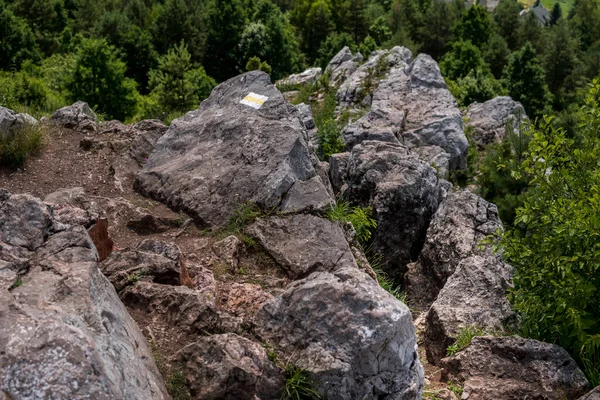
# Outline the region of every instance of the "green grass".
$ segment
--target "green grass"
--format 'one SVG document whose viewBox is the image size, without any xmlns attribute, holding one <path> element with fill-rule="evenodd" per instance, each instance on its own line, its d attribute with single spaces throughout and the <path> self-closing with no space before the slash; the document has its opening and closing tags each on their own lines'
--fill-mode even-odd
<svg viewBox="0 0 600 400">
<path fill-rule="evenodd" d="M 465 348 L 470 345 L 472 338 L 476 336 L 484 336 L 488 334 L 485 330 L 475 326 L 468 326 L 461 329 L 456 336 L 454 344 L 453 344 L 447 348 L 447 355 L 452 356 Z"/>
<path fill-rule="evenodd" d="M 167 380 L 167 390 L 171 396 L 173 400 L 191 400 L 192 398 L 191 394 L 187 386 L 185 375 L 180 369 L 174 369 L 169 376 Z"/>
<path fill-rule="evenodd" d="M 14 282 L 12 286 L 10 288 L 11 290 L 19 287 L 23 285 L 24 282 L 23 281 L 21 278 L 22 277 L 17 277 Z"/>
<path fill-rule="evenodd" d="M 454 382 L 449 381 L 447 387 L 448 385 L 448 389 L 454 393 L 458 399 L 461 399 L 462 397 L 463 392 L 463 388 L 457 384 L 453 383 Z"/>
<path fill-rule="evenodd" d="M 293 365 L 289 365 L 286 369 L 286 383 L 281 398 L 283 400 L 303 400 L 308 399 L 319 400 L 324 398 L 315 388 L 309 372 Z"/>
<path fill-rule="evenodd" d="M 372 231 L 376 228 L 377 222 L 371 217 L 372 211 L 371 207 L 352 207 L 348 202 L 338 199 L 333 207 L 329 211 L 327 216 L 329 220 L 336 222 L 351 222 L 356 232 L 356 240 L 361 244 L 365 244 L 371 239 Z"/>
<path fill-rule="evenodd" d="M 406 293 L 403 292 L 400 286 L 395 284 L 392 280 L 388 278 L 387 274 L 382 270 L 384 262 L 382 254 L 375 253 L 370 247 L 365 250 L 365 255 L 377 277 L 377 280 L 380 286 L 390 294 L 403 303 L 407 305 L 407 298 Z"/>
<path fill-rule="evenodd" d="M 17 132 L 11 137 L 0 140 L 0 165 L 7 166 L 13 169 L 17 169 L 23 166 L 29 157 L 39 153 L 43 147 L 44 143 L 44 133 L 42 129 L 39 125 L 33 126 L 28 125 Z"/>
</svg>

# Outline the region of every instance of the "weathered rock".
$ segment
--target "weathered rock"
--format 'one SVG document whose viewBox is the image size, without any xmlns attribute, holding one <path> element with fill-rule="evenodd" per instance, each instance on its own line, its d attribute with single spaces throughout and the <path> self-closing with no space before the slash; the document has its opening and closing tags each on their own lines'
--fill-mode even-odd
<svg viewBox="0 0 600 400">
<path fill-rule="evenodd" d="M 217 242 L 213 244 L 212 249 L 215 254 L 222 260 L 227 264 L 230 269 L 235 270 L 238 268 L 239 261 L 240 255 L 244 252 L 245 248 L 243 242 L 234 235 L 230 235 L 224 239 Z"/>
<path fill-rule="evenodd" d="M 217 296 L 217 304 L 219 308 L 224 310 L 232 315 L 246 319 L 250 318 L 260 310 L 267 301 L 274 297 L 262 289 L 260 285 L 248 283 L 241 283 L 223 283 L 219 285 Z"/>
<path fill-rule="evenodd" d="M 506 125 L 508 120 L 517 133 L 519 124 L 519 117 L 522 121 L 527 118 L 525 111 L 521 103 L 513 100 L 507 96 L 500 96 L 483 103 L 475 103 L 471 104 L 466 112 L 466 116 L 469 120 L 468 125 L 473 128 L 472 136 L 474 140 L 481 149 L 491 143 L 500 143 L 506 134 Z"/>
<path fill-rule="evenodd" d="M 359 53 L 353 55 L 349 48 L 346 46 L 333 57 L 326 68 L 325 72 L 329 74 L 329 84 L 333 87 L 339 87 L 342 83 L 358 69 L 363 60 L 363 56 Z"/>
<path fill-rule="evenodd" d="M 0 241 L 0 291 L 9 289 L 18 284 L 19 277 L 25 273 L 29 265 L 29 260 L 31 257 L 31 252 L 24 248 L 9 245 Z"/>
<path fill-rule="evenodd" d="M 159 138 L 167 131 L 168 127 L 158 120 L 143 120 L 133 125 L 133 127 L 136 131 L 136 135 L 131 143 L 128 151 L 130 156 L 137 162 L 140 167 L 144 167 L 143 166 L 154 149 L 154 147 Z"/>
<path fill-rule="evenodd" d="M 330 167 L 328 162 L 318 161 L 317 163 L 313 163 L 313 165 L 317 174 L 321 179 L 329 195 L 332 199 L 335 198 L 335 194 L 329 178 L 330 172 Z"/>
<path fill-rule="evenodd" d="M 462 127 L 462 117 L 455 100 L 447 88 L 436 62 L 429 56 L 420 54 L 411 64 L 399 63 L 391 67 L 389 74 L 379 84 L 374 93 L 370 112 L 343 130 L 344 140 L 349 148 L 365 140 L 376 140 L 395 143 L 400 142 L 411 148 L 430 146 L 438 146 L 448 153 L 450 159 L 448 167 L 450 171 L 466 168 L 466 158 L 468 143 Z"/>
<path fill-rule="evenodd" d="M 88 131 L 96 131 L 98 119 L 96 115 L 86 102 L 78 101 L 70 106 L 63 107 L 55 112 L 50 118 L 50 122 L 60 125 L 67 128 Z"/>
<path fill-rule="evenodd" d="M 329 399 L 420 399 L 424 381 L 423 370 L 418 357 L 415 335 L 411 314 L 407 307 L 383 290 L 373 279 L 354 267 L 346 267 L 330 272 L 317 272 L 302 280 L 294 282 L 283 294 L 266 303 L 257 316 L 255 330 L 261 339 L 275 346 L 285 358 L 311 373 L 315 386 Z"/>
<path fill-rule="evenodd" d="M 409 266 L 409 270 L 405 277 L 405 286 L 412 307 L 425 310 L 434 301 L 448 279 L 455 271 L 460 261 L 473 255 L 482 255 L 491 253 L 489 246 L 479 250 L 480 242 L 488 236 L 503 228 L 496 206 L 468 191 L 450 192 L 436 212 L 427 231 L 425 243 L 416 263 Z"/>
<path fill-rule="evenodd" d="M 84 398 L 107 399 L 125 398 L 164 399 L 169 398 L 144 337 L 119 300 L 111 285 L 98 269 L 96 252 L 84 227 L 75 226 L 53 235 L 31 256 L 28 272 L 21 277 L 23 283 L 10 291 L 0 288 L 0 386 L 4 395 L 14 399 L 31 399 L 52 398 L 71 399 Z M 23 225 L 28 225 L 30 218 L 35 221 L 35 213 L 21 215 Z"/>
<path fill-rule="evenodd" d="M 194 398 L 210 400 L 231 399 L 249 400 L 260 399 L 276 399 L 280 398 L 285 381 L 282 371 L 270 361 L 265 350 L 261 345 L 234 334 L 230 333 L 199 338 L 200 340 L 181 349 L 175 356 L 175 360 L 184 367 L 187 384 Z"/>
<path fill-rule="evenodd" d="M 50 207 L 44 204 L 38 199 L 26 194 L 20 194 L 12 195 L 4 189 L 0 189 L 0 241 L 13 246 L 23 247 L 29 250 L 35 250 L 43 244 L 48 236 L 54 229 L 54 222 L 51 217 Z"/>
<path fill-rule="evenodd" d="M 424 344 L 428 361 L 436 365 L 446 356 L 447 348 L 454 342 L 454 338 L 462 328 L 475 326 L 486 331 L 503 331 L 506 325 L 511 325 L 515 316 L 509 303 L 505 296 L 510 283 L 512 271 L 511 266 L 499 260 L 497 256 L 472 256 L 461 261 L 452 275 L 448 280 L 427 313 L 425 324 Z"/>
<path fill-rule="evenodd" d="M 329 176 L 333 189 L 336 194 L 340 192 L 344 184 L 346 183 L 348 167 L 348 162 L 351 156 L 350 152 L 332 154 L 329 160 L 330 167 L 329 172 Z"/>
<path fill-rule="evenodd" d="M 433 146 L 428 146 L 413 148 L 413 152 L 418 155 L 420 159 L 424 161 L 434 168 L 435 168 L 437 172 L 439 177 L 444 179 L 448 179 L 450 170 L 450 155 L 445 150 L 438 146 L 432 145 Z"/>
<path fill-rule="evenodd" d="M 600 386 L 597 386 L 597 387 L 583 396 L 584 397 L 579 398 L 579 400 L 600 400 Z"/>
<path fill-rule="evenodd" d="M 435 170 L 418 158 L 402 145 L 373 141 L 367 141 L 354 147 L 348 162 L 347 181 L 347 188 L 343 193 L 345 198 L 364 207 L 371 206 L 378 225 L 372 237 L 372 245 L 375 252 L 383 255 L 387 264 L 384 268 L 391 278 L 399 279 L 408 263 L 415 260 L 420 252 L 430 220 L 446 194 L 447 184 L 438 178 Z"/>
<path fill-rule="evenodd" d="M 101 263 L 101 270 L 109 279 L 114 286 L 119 291 L 141 279 L 147 279 L 153 282 L 174 285 L 181 285 L 181 279 L 180 275 L 181 265 L 181 253 L 177 244 L 147 239 L 142 242 L 134 251 L 115 251 L 105 260 Z"/>
<path fill-rule="evenodd" d="M 301 104 L 296 105 L 296 108 L 300 114 L 300 118 L 305 127 L 310 130 L 311 129 L 315 128 L 315 122 L 312 115 L 312 111 L 309 105 L 308 105 L 304 103 L 299 103 Z"/>
<path fill-rule="evenodd" d="M 516 336 L 504 337 L 476 337 L 472 339 L 471 345 L 454 356 L 443 359 L 441 363 L 446 378 L 463 384 L 463 397 L 472 400 L 485 400 L 489 399 L 502 400 L 537 399 L 543 400 L 574 399 L 584 394 L 589 384 L 575 362 L 565 350 L 558 346 Z"/>
<path fill-rule="evenodd" d="M 86 195 L 82 187 L 61 189 L 50 194 L 45 197 L 44 202 L 52 205 L 53 217 L 58 222 L 68 225 L 82 225 L 88 228 L 98 221 L 102 214 L 95 201 L 90 200 Z"/>
<path fill-rule="evenodd" d="M 339 107 L 339 112 L 347 108 L 359 105 L 365 107 L 369 107 L 372 103 L 368 100 L 373 95 L 373 91 L 380 81 L 391 68 L 396 67 L 403 67 L 412 60 L 412 53 L 406 48 L 397 46 L 388 51 L 381 50 L 373 52 L 369 57 L 368 61 L 358 67 L 344 82 L 339 88 L 336 95 Z"/>
<path fill-rule="evenodd" d="M 268 75 L 259 71 L 253 71 L 231 79 L 215 88 L 209 98 L 202 102 L 200 108 L 173 122 L 166 134 L 159 139 L 153 152 L 136 180 L 136 187 L 141 193 L 158 199 L 179 210 L 183 210 L 201 226 L 222 226 L 239 204 L 249 201 L 268 211 L 279 205 L 282 199 L 295 182 L 307 180 L 315 176 L 306 143 L 305 131 L 302 127 L 294 107 L 285 101 L 282 95 L 270 82 Z M 269 98 L 258 110 L 239 102 L 251 92 L 263 95 Z"/>
<path fill-rule="evenodd" d="M 26 113 L 18 113 L 10 109 L 0 106 L 0 139 L 4 139 L 12 137 L 18 132 L 28 126 L 32 126 L 38 124 L 38 121 L 30 115 Z"/>
<path fill-rule="evenodd" d="M 305 212 L 313 210 L 326 212 L 335 202 L 328 192 L 320 176 L 316 176 L 306 181 L 297 181 L 287 193 L 281 205 L 281 210 L 285 213 L 296 213 Z"/>
<path fill-rule="evenodd" d="M 98 256 L 98 261 L 103 261 L 111 254 L 113 249 L 114 243 L 108 232 L 108 220 L 105 218 L 100 218 L 93 226 L 88 229 L 88 233 L 91 239 L 97 250 Z"/>
<path fill-rule="evenodd" d="M 290 278 L 295 279 L 304 277 L 315 271 L 330 271 L 342 267 L 357 267 L 354 258 L 341 228 L 338 224 L 317 216 L 301 214 L 296 214 L 285 218 L 273 217 L 258 220 L 247 228 L 247 232 L 258 239 L 260 243 L 273 258 L 283 267 Z"/>
<path fill-rule="evenodd" d="M 291 75 L 286 78 L 277 81 L 277 85 L 282 87 L 289 86 L 296 87 L 315 83 L 322 75 L 322 69 L 318 67 L 310 68 L 306 70 L 301 73 Z"/>
</svg>

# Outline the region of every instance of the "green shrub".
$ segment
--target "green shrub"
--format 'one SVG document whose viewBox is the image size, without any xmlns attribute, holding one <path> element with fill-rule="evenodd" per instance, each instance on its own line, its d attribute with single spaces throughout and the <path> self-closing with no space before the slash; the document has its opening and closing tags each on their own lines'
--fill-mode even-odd
<svg viewBox="0 0 600 400">
<path fill-rule="evenodd" d="M 253 56 L 248 61 L 246 65 L 246 71 L 250 71 L 259 70 L 264 72 L 268 74 L 271 74 L 272 70 L 271 66 L 266 62 L 265 61 L 261 61 L 259 57 Z"/>
<path fill-rule="evenodd" d="M 0 165 L 8 166 L 14 169 L 22 167 L 29 156 L 37 154 L 43 146 L 44 142 L 44 135 L 42 129 L 38 126 L 27 126 L 17 132 L 11 137 L 0 140 Z"/>
<path fill-rule="evenodd" d="M 337 200 L 335 205 L 328 211 L 328 217 L 331 221 L 346 222 L 351 222 L 356 232 L 356 239 L 359 243 L 364 244 L 370 240 L 372 230 L 376 228 L 376 221 L 371 217 L 372 211 L 371 207 L 353 207 L 347 202 L 341 200 Z"/>
<path fill-rule="evenodd" d="M 314 387 L 313 381 L 309 372 L 293 365 L 288 365 L 286 369 L 286 383 L 281 398 L 283 400 L 304 400 L 306 399 L 319 400 L 324 398 Z"/>
</svg>

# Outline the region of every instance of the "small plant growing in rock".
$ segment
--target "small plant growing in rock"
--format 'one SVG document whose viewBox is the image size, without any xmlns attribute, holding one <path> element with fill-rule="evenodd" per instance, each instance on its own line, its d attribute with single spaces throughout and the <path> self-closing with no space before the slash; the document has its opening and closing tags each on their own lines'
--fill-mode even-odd
<svg viewBox="0 0 600 400">
<path fill-rule="evenodd" d="M 341 200 L 337 200 L 335 205 L 328 211 L 328 217 L 331 221 L 346 222 L 351 222 L 356 232 L 356 238 L 359 243 L 364 244 L 370 240 L 371 236 L 371 231 L 376 228 L 376 221 L 371 217 L 372 211 L 371 207 L 353 207 L 347 202 Z"/>
<path fill-rule="evenodd" d="M 129 274 L 128 278 L 128 282 L 131 283 L 135 283 L 141 280 L 143 276 L 143 273 L 141 272 L 137 272 L 135 273 Z"/>
<path fill-rule="evenodd" d="M 167 390 L 174 400 L 191 400 L 192 398 L 191 394 L 187 386 L 186 379 L 184 373 L 179 369 L 174 369 L 169 376 L 167 380 Z"/>
<path fill-rule="evenodd" d="M 482 329 L 475 326 L 466 326 L 459 331 L 455 338 L 455 343 L 447 348 L 447 355 L 452 356 L 465 348 L 470 345 L 472 338 L 476 336 L 483 336 L 489 333 Z"/>
<path fill-rule="evenodd" d="M 281 399 L 284 400 L 295 400 L 308 399 L 319 400 L 324 398 L 315 388 L 309 372 L 294 365 L 288 365 L 286 368 L 286 382 Z"/>
<path fill-rule="evenodd" d="M 448 384 L 448 389 L 454 393 L 459 399 L 462 398 L 463 390 L 463 388 L 459 385 L 453 382 L 449 381 Z"/>
<path fill-rule="evenodd" d="M 39 126 L 34 126 L 28 125 L 16 132 L 11 137 L 0 139 L 0 165 L 4 165 L 16 169 L 23 166 L 29 156 L 37 154 L 42 148 L 44 144 L 44 134 L 42 130 Z"/>
<path fill-rule="evenodd" d="M 406 294 L 402 291 L 400 286 L 396 285 L 393 281 L 389 279 L 387 275 L 382 268 L 384 263 L 382 254 L 375 253 L 370 247 L 365 250 L 365 255 L 377 277 L 377 281 L 381 287 L 393 296 L 400 301 L 405 304 L 407 303 L 407 299 Z"/>
<path fill-rule="evenodd" d="M 21 277 L 17 277 L 14 282 L 10 289 L 14 289 L 19 287 L 23 285 L 24 282 L 22 281 Z"/>
</svg>

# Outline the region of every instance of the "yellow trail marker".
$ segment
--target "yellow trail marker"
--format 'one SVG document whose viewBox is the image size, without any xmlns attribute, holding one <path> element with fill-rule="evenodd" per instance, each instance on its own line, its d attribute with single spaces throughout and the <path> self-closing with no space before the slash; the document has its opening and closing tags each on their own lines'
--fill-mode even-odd
<svg viewBox="0 0 600 400">
<path fill-rule="evenodd" d="M 268 99 L 268 97 L 251 92 L 249 94 L 240 101 L 240 103 L 251 107 L 257 109 L 259 109 Z"/>
</svg>

